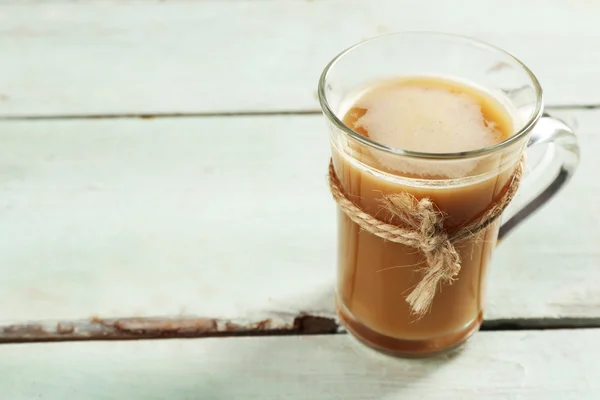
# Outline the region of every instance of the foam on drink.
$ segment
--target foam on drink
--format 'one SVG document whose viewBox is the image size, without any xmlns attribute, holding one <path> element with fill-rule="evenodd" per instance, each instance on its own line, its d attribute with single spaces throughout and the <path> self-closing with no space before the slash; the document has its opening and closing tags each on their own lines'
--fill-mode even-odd
<svg viewBox="0 0 600 400">
<path fill-rule="evenodd" d="M 431 153 L 452 153 L 469 151 L 489 147 L 506 139 L 513 133 L 513 122 L 507 109 L 495 99 L 463 83 L 437 78 L 411 78 L 377 82 L 357 94 L 345 115 L 344 122 L 358 133 L 386 146 L 407 150 Z M 440 176 L 454 178 L 466 175 L 477 166 L 477 160 L 470 163 L 463 161 L 458 169 L 441 163 L 433 164 L 398 158 L 387 154 L 379 153 L 374 155 L 384 167 L 424 177 L 428 176 Z"/>
</svg>

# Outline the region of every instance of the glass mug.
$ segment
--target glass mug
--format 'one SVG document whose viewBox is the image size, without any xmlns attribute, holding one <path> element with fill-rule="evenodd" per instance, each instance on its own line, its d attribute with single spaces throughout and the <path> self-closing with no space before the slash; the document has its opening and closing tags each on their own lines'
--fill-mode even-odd
<svg viewBox="0 0 600 400">
<path fill-rule="evenodd" d="M 541 156 L 533 160 L 528 151 L 527 173 L 521 182 L 518 193 L 503 214 L 480 233 L 453 244 L 460 257 L 460 270 L 452 283 L 439 283 L 426 313 L 416 316 L 406 297 L 423 278 L 428 266 L 422 252 L 404 244 L 388 241 L 363 229 L 338 206 L 338 265 L 336 288 L 336 305 L 339 317 L 349 333 L 370 347 L 401 357 L 425 357 L 458 347 L 479 329 L 482 321 L 484 292 L 488 265 L 497 242 L 556 193 L 571 177 L 578 163 L 579 151 L 575 135 L 564 123 L 543 113 L 542 90 L 535 76 L 523 63 L 501 49 L 466 37 L 439 33 L 409 32 L 381 36 L 360 43 L 342 52 L 327 65 L 320 78 L 318 92 L 322 110 L 329 124 L 333 171 L 348 199 L 361 210 L 383 222 L 393 220 L 394 216 L 380 206 L 383 196 L 406 191 L 417 199 L 428 197 L 445 216 L 444 229 L 452 232 L 488 210 L 511 183 L 526 149 L 535 148 Z M 374 82 L 403 76 L 410 77 L 447 77 L 465 81 L 489 94 L 505 106 L 514 120 L 514 133 L 504 141 L 489 147 L 457 153 L 426 153 L 390 147 L 357 133 L 342 122 L 349 107 L 349 97 Z"/>
</svg>

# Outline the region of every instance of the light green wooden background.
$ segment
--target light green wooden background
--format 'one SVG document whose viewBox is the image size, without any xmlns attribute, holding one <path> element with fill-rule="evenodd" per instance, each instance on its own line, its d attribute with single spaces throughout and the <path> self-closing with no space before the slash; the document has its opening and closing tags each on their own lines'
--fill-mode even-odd
<svg viewBox="0 0 600 400">
<path fill-rule="evenodd" d="M 401 30 L 441 30 L 470 35 L 504 47 L 526 62 L 540 76 L 549 109 L 578 129 L 583 155 L 578 174 L 562 195 L 507 239 L 497 251 L 491 274 L 486 318 L 491 327 L 514 319 L 521 327 L 564 326 L 564 330 L 488 331 L 480 333 L 459 357 L 434 361 L 396 361 L 368 354 L 352 343 L 347 335 L 0 345 L 0 397 L 8 399 L 368 399 L 595 399 L 600 397 L 600 330 L 600 257 L 600 184 L 598 180 L 600 139 L 600 4 L 590 0 L 468 1 L 458 4 L 439 1 L 109 1 L 79 2 L 63 1 L 7 1 L 0 3 L 0 259 L 0 327 L 39 321 L 83 321 L 93 318 L 200 316 L 241 320 L 280 316 L 288 324 L 300 311 L 333 318 L 331 285 L 334 274 L 334 208 L 324 181 L 328 148 L 315 94 L 317 78 L 326 62 L 344 47 L 374 35 Z M 295 227 L 291 232 L 280 225 L 283 219 Z"/>
</svg>

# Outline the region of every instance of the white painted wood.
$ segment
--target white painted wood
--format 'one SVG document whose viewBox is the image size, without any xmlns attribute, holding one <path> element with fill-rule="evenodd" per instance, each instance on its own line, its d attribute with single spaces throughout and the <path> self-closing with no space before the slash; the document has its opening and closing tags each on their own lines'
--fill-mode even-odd
<svg viewBox="0 0 600 400">
<path fill-rule="evenodd" d="M 216 316 L 237 316 L 251 309 L 286 308 L 281 302 L 295 297 L 312 298 L 329 287 L 333 278 L 334 206 L 326 189 L 326 173 L 329 149 L 324 121 L 318 116 L 298 118 L 234 118 L 11 122 L 2 123 L 0 210 L 0 264 L 5 272 L 0 280 L 0 304 L 12 304 L 0 311 L 1 320 L 121 316 L 176 315 L 181 313 Z"/>
<path fill-rule="evenodd" d="M 89 342 L 0 346 L 0 368 L 2 375 L 0 390 L 3 398 L 14 400 L 75 398 L 84 400 L 175 399 L 213 400 L 228 399 L 352 400 L 471 399 L 507 400 L 597 400 L 600 396 L 600 371 L 597 366 L 600 355 L 600 330 L 576 330 L 572 331 L 544 331 L 480 332 L 459 354 L 431 360 L 401 360 L 389 358 L 362 347 L 346 335 L 122 342 Z"/>
<path fill-rule="evenodd" d="M 331 289 L 335 270 L 335 207 L 325 182 L 329 150 L 325 123 L 321 116 L 260 117 L 43 121 L 0 122 L 0 266 L 0 304 L 11 305 L 0 308 L 0 324 L 39 320 L 193 315 L 216 318 L 253 318 L 258 321 L 266 315 L 294 316 L 301 311 L 333 316 Z M 583 317 L 598 318 L 600 311 L 600 203 L 599 158 L 594 155 L 600 148 L 600 111 L 582 111 L 563 115 L 571 124 L 577 123 L 583 151 L 581 166 L 571 185 L 554 201 L 511 235 L 497 250 L 490 278 L 487 319 Z"/>
<path fill-rule="evenodd" d="M 42 2 L 7 1 L 0 3 L 0 116 L 132 113 L 197 113 L 243 111 L 318 110 L 316 95 L 317 79 L 326 63 L 341 50 L 358 41 L 384 33 L 405 30 L 430 30 L 460 33 L 491 42 L 510 51 L 527 63 L 539 77 L 545 89 L 547 104 L 600 103 L 600 92 L 589 88 L 599 87 L 600 52 L 592 50 L 600 47 L 600 3 L 589 0 L 539 0 L 465 1 L 458 8 L 454 3 L 441 0 L 412 1 L 408 0 L 258 1 L 84 1 L 55 0 Z"/>
</svg>

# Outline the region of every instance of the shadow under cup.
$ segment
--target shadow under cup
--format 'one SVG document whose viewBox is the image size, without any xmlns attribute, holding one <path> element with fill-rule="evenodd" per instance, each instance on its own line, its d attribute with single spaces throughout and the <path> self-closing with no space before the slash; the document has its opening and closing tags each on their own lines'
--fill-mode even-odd
<svg viewBox="0 0 600 400">
<path fill-rule="evenodd" d="M 368 40 L 346 50 L 331 61 L 322 74 L 319 84 L 319 97 L 323 112 L 329 122 L 333 169 L 346 196 L 360 210 L 384 222 L 402 226 L 402 222 L 382 206 L 383 196 L 406 192 L 418 199 L 429 198 L 445 216 L 443 227 L 448 235 L 483 215 L 496 204 L 511 183 L 524 151 L 528 146 L 539 142 L 560 150 L 551 157 L 555 173 L 546 174 L 546 183 L 513 204 L 508 226 L 513 227 L 557 191 L 573 173 L 577 160 L 577 143 L 571 131 L 558 122 L 538 135 L 531 135 L 542 114 L 542 93 L 539 83 L 529 69 L 511 55 L 495 47 L 464 37 L 432 33 L 399 33 Z M 423 357 L 456 347 L 478 330 L 482 320 L 487 269 L 500 232 L 500 217 L 481 232 L 453 244 L 460 257 L 460 271 L 452 282 L 443 282 L 437 286 L 431 305 L 425 314 L 417 316 L 406 299 L 430 268 L 421 251 L 414 247 L 392 242 L 363 229 L 338 206 L 338 256 L 336 298 L 338 313 L 348 331 L 367 345 L 398 356 Z M 513 136 L 491 147 L 460 153 L 424 153 L 389 147 L 356 133 L 342 122 L 356 92 L 381 80 L 402 77 L 429 77 L 447 78 L 465 83 L 490 95 L 506 107 L 513 120 Z M 519 193 L 529 182 L 525 179 Z M 560 174 L 567 175 L 557 184 Z"/>
</svg>

